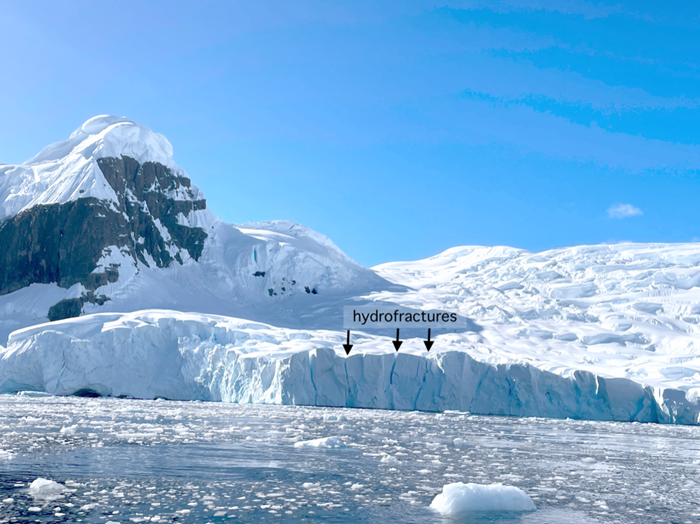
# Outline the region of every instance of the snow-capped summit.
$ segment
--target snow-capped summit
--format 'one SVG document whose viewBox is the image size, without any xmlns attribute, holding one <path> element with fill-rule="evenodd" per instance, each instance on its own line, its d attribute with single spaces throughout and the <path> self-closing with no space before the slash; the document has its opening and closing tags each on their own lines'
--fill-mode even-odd
<svg viewBox="0 0 700 524">
<path fill-rule="evenodd" d="M 165 137 L 128 118 L 106 115 L 101 115 L 90 119 L 72 133 L 68 139 L 49 145 L 34 157 L 22 164 L 0 166 L 0 220 L 17 214 L 36 205 L 60 204 L 79 199 L 92 197 L 117 203 L 117 196 L 98 166 L 98 159 L 126 156 L 140 163 L 151 162 L 163 165 L 179 176 L 186 177 L 185 172 L 172 160 L 173 148 Z M 203 199 L 197 187 L 192 187 L 193 199 Z"/>
<path fill-rule="evenodd" d="M 173 160 L 173 148 L 165 137 L 128 118 L 103 115 L 89 119 L 64 141 L 54 143 L 23 164 L 0 166 L 0 271 L 0 329 L 0 340 L 12 330 L 42 321 L 62 319 L 96 311 L 130 311 L 148 307 L 182 309 L 227 314 L 236 311 L 250 317 L 267 318 L 280 308 L 282 318 L 302 314 L 302 310 L 286 304 L 293 295 L 314 296 L 314 307 L 318 305 L 317 295 L 347 295 L 391 286 L 388 282 L 351 260 L 326 237 L 301 225 L 282 221 L 236 226 L 222 222 L 207 209 L 204 195 Z"/>
<path fill-rule="evenodd" d="M 160 163 L 174 171 L 181 171 L 172 159 L 173 149 L 169 141 L 162 135 L 128 118 L 109 115 L 99 115 L 88 120 L 71 134 L 67 140 L 49 145 L 34 157 L 26 162 L 25 165 L 46 163 L 63 159 L 70 155 L 79 154 L 86 158 L 99 158 L 128 156 L 142 163 L 149 161 Z"/>
</svg>

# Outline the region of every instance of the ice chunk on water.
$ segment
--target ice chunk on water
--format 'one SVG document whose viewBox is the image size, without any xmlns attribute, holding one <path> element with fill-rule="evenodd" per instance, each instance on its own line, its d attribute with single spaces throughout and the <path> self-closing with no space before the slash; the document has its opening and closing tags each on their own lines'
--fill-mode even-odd
<svg viewBox="0 0 700 524">
<path fill-rule="evenodd" d="M 65 489 L 63 485 L 54 481 L 42 478 L 38 478 L 32 482 L 29 488 L 29 492 L 33 497 L 41 499 L 51 500 L 62 497 L 62 494 Z"/>
<path fill-rule="evenodd" d="M 347 421 L 347 417 L 343 415 L 334 414 L 330 414 L 326 413 L 323 417 L 324 422 L 334 422 Z"/>
<path fill-rule="evenodd" d="M 328 448 L 343 448 L 347 447 L 341 438 L 333 436 L 306 441 L 301 441 L 294 443 L 294 447 L 305 447 Z"/>
<path fill-rule="evenodd" d="M 53 396 L 52 394 L 40 391 L 19 391 L 16 395 L 23 397 L 49 397 Z"/>
<path fill-rule="evenodd" d="M 435 497 L 430 507 L 444 515 L 451 515 L 468 512 L 483 511 L 532 511 L 536 509 L 534 504 L 528 495 L 518 488 L 499 484 L 491 485 L 483 485 L 471 483 L 465 484 L 461 482 L 444 485 L 442 493 Z"/>
</svg>

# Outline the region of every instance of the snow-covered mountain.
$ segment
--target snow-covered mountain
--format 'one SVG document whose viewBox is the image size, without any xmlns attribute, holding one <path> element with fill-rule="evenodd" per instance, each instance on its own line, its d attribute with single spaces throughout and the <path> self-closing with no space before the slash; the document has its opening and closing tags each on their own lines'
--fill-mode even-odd
<svg viewBox="0 0 700 524">
<path fill-rule="evenodd" d="M 66 142 L 52 146 L 25 165 L 1 167 L 0 185 L 8 216 L 0 226 L 0 238 L 14 249 L 19 262 L 3 251 L 0 317 L 6 333 L 18 328 L 0 351 L 0 392 L 36 390 L 59 394 L 89 393 L 138 397 L 284 403 L 397 409 L 462 410 L 475 413 L 700 424 L 700 244 L 626 244 L 572 247 L 536 253 L 505 247 L 458 247 L 422 261 L 389 263 L 368 270 L 351 261 L 324 236 L 296 224 L 277 222 L 234 226 L 217 219 L 206 208 L 204 198 L 172 160 L 168 141 L 127 119 L 99 117 L 88 122 Z M 353 350 L 347 358 L 342 348 L 346 335 L 340 324 L 343 304 L 373 302 L 457 313 L 469 319 L 468 328 L 457 332 L 434 331 L 435 346 L 428 355 L 419 332 L 401 330 L 406 340 L 398 353 L 384 333 L 353 331 Z M 73 303 L 65 311 L 84 315 L 36 326 L 61 305 Z M 55 176 L 70 163 L 84 167 Z"/>
<path fill-rule="evenodd" d="M 172 158 L 172 147 L 166 138 L 131 120 L 122 117 L 100 116 L 90 119 L 64 141 L 51 145 L 22 165 L 0 167 L 0 310 L 0 344 L 11 331 L 28 325 L 101 311 L 130 311 L 153 307 L 241 316 L 281 323 L 298 322 L 298 313 L 317 307 L 331 299 L 387 288 L 389 284 L 374 273 L 351 260 L 326 237 L 301 225 L 282 221 L 236 226 L 221 221 L 207 209 L 204 196 Z M 339 319 L 327 327 L 339 327 Z"/>
</svg>

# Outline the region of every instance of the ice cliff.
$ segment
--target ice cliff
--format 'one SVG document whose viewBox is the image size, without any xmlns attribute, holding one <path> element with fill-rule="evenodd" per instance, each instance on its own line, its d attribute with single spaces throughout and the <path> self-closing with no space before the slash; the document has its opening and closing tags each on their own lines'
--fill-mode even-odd
<svg viewBox="0 0 700 524">
<path fill-rule="evenodd" d="M 0 360 L 0 392 L 35 390 L 60 395 L 83 394 L 170 399 L 436 411 L 457 410 L 480 414 L 691 424 L 697 424 L 700 405 L 677 390 L 642 385 L 629 379 L 605 377 L 586 371 L 574 371 L 564 376 L 521 362 L 495 364 L 476 359 L 464 347 L 425 354 L 419 340 L 406 342 L 400 353 L 394 351 L 386 337 L 359 335 L 356 352 L 347 358 L 340 347 L 343 333 L 285 329 L 239 319 L 163 311 L 144 311 L 126 314 L 97 314 L 35 327 L 13 333 Z"/>
</svg>

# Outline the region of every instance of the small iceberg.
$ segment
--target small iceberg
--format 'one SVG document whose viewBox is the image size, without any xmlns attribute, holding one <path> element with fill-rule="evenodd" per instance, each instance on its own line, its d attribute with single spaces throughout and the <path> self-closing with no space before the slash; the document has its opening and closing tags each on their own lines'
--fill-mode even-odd
<svg viewBox="0 0 700 524">
<path fill-rule="evenodd" d="M 305 441 L 301 441 L 294 443 L 294 447 L 304 447 L 327 448 L 343 448 L 347 447 L 341 438 L 333 436 L 328 437 Z"/>
<path fill-rule="evenodd" d="M 68 435 L 72 435 L 76 434 L 78 427 L 78 425 L 71 425 L 73 426 L 63 427 L 59 430 L 60 434 L 63 434 Z"/>
<path fill-rule="evenodd" d="M 536 507 L 530 497 L 517 487 L 500 485 L 502 484 L 486 485 L 458 482 L 445 485 L 441 494 L 437 495 L 429 507 L 444 515 L 452 515 L 470 512 L 521 511 L 534 511 Z"/>
<path fill-rule="evenodd" d="M 62 494 L 65 490 L 65 487 L 61 484 L 54 481 L 42 478 L 38 478 L 32 482 L 29 487 L 29 493 L 36 499 L 41 499 L 49 501 L 64 497 Z"/>
</svg>

